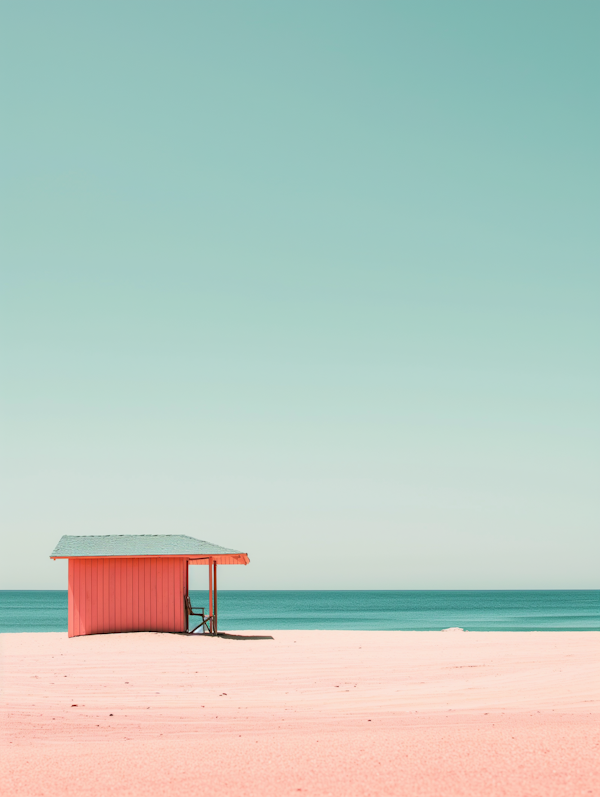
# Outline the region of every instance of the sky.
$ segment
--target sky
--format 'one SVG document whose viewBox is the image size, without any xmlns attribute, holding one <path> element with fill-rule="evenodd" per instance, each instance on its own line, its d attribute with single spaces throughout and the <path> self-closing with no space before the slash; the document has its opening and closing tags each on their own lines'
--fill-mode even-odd
<svg viewBox="0 0 600 797">
<path fill-rule="evenodd" d="M 600 553 L 599 295 L 600 106 L 598 89 L 600 5 L 591 2 L 359 2 L 327 0 L 295 2 L 34 2 L 0 6 L 0 260 L 0 345 L 1 589 L 66 589 L 66 563 L 47 558 L 62 534 L 183 533 L 250 553 L 251 566 L 222 568 L 220 587 L 232 589 L 476 589 L 597 588 Z M 206 569 L 194 568 L 193 585 L 200 586 Z"/>
</svg>

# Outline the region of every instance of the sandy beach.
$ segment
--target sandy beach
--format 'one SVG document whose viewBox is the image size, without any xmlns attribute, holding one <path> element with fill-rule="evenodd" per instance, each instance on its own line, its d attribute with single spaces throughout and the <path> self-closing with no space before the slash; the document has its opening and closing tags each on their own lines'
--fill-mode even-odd
<svg viewBox="0 0 600 797">
<path fill-rule="evenodd" d="M 461 632 L 255 631 L 242 634 L 272 634 L 274 640 L 230 639 L 147 633 L 91 636 L 67 639 L 66 633 L 0 634 L 2 665 L 2 738 L 1 779 L 5 793 L 21 797 L 71 795 L 223 795 L 253 797 L 260 795 L 460 795 L 563 796 L 600 794 L 600 633 L 467 633 Z"/>
</svg>

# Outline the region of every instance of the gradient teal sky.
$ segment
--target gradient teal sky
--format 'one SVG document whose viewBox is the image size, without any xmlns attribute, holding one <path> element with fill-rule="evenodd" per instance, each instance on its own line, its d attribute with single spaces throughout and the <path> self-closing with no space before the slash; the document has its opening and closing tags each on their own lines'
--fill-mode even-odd
<svg viewBox="0 0 600 797">
<path fill-rule="evenodd" d="M 54 2 L 3 3 L 0 9 L 2 289 L 2 588 L 66 588 L 65 567 L 46 558 L 61 534 L 184 533 L 250 552 L 250 568 L 224 568 L 220 586 L 241 588 L 597 588 L 600 555 L 599 278 L 600 5 L 593 2 L 176 2 Z"/>
</svg>

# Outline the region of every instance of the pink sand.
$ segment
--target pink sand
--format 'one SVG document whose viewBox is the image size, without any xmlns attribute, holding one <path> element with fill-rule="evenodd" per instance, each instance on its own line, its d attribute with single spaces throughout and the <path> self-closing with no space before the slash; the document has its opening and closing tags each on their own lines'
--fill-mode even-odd
<svg viewBox="0 0 600 797">
<path fill-rule="evenodd" d="M 555 797 L 600 794 L 600 633 L 523 633 L 275 631 L 273 640 L 244 641 L 147 633 L 92 636 L 69 639 L 62 633 L 0 635 L 3 682 L 0 778 L 3 792 L 18 797 L 72 795 L 194 795 L 265 797 L 300 794 L 347 797 L 374 795 Z"/>
</svg>

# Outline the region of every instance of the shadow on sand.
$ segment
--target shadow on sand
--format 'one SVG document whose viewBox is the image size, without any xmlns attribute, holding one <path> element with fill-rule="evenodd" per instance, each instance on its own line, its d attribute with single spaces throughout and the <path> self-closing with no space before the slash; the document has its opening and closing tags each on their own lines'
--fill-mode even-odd
<svg viewBox="0 0 600 797">
<path fill-rule="evenodd" d="M 196 633 L 195 631 L 184 633 L 183 635 L 196 637 L 219 638 L 234 640 L 273 640 L 274 636 L 262 635 L 252 635 L 232 634 L 223 632 L 219 632 L 215 634 Z"/>
<path fill-rule="evenodd" d="M 239 640 L 272 640 L 275 638 L 272 636 L 248 635 L 233 634 L 225 633 L 217 633 L 215 636 L 226 639 Z"/>
</svg>

